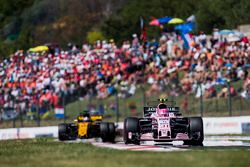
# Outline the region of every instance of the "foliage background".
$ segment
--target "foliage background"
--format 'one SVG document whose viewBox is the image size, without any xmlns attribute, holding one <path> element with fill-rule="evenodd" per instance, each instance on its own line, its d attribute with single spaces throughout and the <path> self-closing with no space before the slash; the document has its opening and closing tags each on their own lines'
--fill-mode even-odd
<svg viewBox="0 0 250 167">
<path fill-rule="evenodd" d="M 11 53 L 18 49 L 27 49 L 33 46 L 48 43 L 56 43 L 65 46 L 69 42 L 80 44 L 88 39 L 87 32 L 96 32 L 108 39 L 113 38 L 116 42 L 120 42 L 125 39 L 130 39 L 133 33 L 140 33 L 139 19 L 142 15 L 146 25 L 153 17 L 157 18 L 167 16 L 178 17 L 184 19 L 193 14 L 197 17 L 197 27 L 196 32 L 200 31 L 211 32 L 212 28 L 229 29 L 238 27 L 237 25 L 250 23 L 250 0 L 244 0 L 179 0 L 104 0 L 39 0 L 0 0 L 0 58 L 6 57 Z M 153 38 L 158 36 L 160 31 L 159 27 L 148 27 L 147 29 L 149 38 Z"/>
</svg>

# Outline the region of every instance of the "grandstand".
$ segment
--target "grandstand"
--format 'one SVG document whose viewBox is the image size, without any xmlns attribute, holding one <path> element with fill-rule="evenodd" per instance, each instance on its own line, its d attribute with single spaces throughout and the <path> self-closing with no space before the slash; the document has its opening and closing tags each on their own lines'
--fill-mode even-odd
<svg viewBox="0 0 250 167">
<path fill-rule="evenodd" d="M 114 96 L 115 94 L 120 99 L 124 99 L 128 101 L 121 109 L 122 111 L 127 110 L 141 106 L 143 100 L 156 96 L 160 93 L 165 96 L 176 98 L 187 114 L 198 114 L 201 108 L 197 102 L 193 105 L 196 100 L 201 99 L 202 105 L 209 106 L 213 104 L 215 108 L 204 107 L 206 111 L 216 110 L 233 110 L 237 112 L 247 110 L 248 100 L 244 100 L 250 98 L 250 78 L 249 74 L 250 60 L 250 47 L 248 39 L 244 34 L 240 33 L 232 39 L 232 34 L 225 34 L 221 31 L 215 29 L 213 35 L 209 38 L 202 32 L 197 35 L 191 35 L 190 49 L 183 48 L 183 40 L 175 33 L 163 33 L 159 40 L 155 41 L 140 42 L 139 38 L 134 34 L 131 41 L 124 41 L 120 48 L 113 40 L 107 41 L 98 41 L 93 45 L 85 43 L 81 46 L 70 44 L 68 49 L 64 50 L 57 45 L 44 46 L 42 50 L 28 50 L 27 52 L 20 50 L 14 53 L 8 58 L 0 62 L 0 92 L 1 120 L 10 120 L 21 117 L 28 120 L 35 120 L 43 118 L 48 118 L 49 112 L 53 112 L 56 107 L 66 106 L 78 100 L 82 101 L 85 106 L 77 107 L 78 113 L 83 107 L 91 109 L 91 101 L 97 101 L 100 105 L 102 100 L 111 103 L 104 106 L 92 105 L 93 111 L 97 111 L 100 106 L 104 110 L 110 110 L 117 111 Z M 231 104 L 228 109 L 228 98 L 234 98 L 235 108 Z M 140 99 L 142 101 L 133 105 L 131 99 L 135 98 Z M 69 117 L 72 109 L 67 110 Z M 192 113 L 191 110 L 196 110 L 196 113 Z M 137 94 L 142 91 L 142 96 Z"/>
</svg>

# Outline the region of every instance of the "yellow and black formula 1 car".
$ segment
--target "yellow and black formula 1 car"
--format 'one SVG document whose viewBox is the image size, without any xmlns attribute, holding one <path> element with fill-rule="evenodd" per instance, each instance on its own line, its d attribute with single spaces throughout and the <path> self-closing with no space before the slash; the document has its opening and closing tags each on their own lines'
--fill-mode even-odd
<svg viewBox="0 0 250 167">
<path fill-rule="evenodd" d="M 102 122 L 102 116 L 100 115 L 91 115 L 91 117 L 88 113 L 86 114 L 80 114 L 74 122 L 75 123 L 63 123 L 58 125 L 58 136 L 60 141 L 69 140 L 75 140 L 78 138 L 83 139 L 100 137 L 101 138 L 103 142 L 114 142 L 115 138 L 115 127 L 114 123 L 106 122 Z"/>
</svg>

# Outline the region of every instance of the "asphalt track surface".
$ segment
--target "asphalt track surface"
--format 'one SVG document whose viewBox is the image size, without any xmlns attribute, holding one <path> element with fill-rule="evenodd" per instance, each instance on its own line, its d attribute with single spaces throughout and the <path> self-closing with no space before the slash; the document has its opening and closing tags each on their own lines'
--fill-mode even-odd
<svg viewBox="0 0 250 167">
<path fill-rule="evenodd" d="M 131 144 L 127 145 L 124 144 L 121 139 L 119 139 L 114 143 L 102 143 L 100 139 L 80 139 L 73 141 L 67 141 L 70 142 L 75 142 L 90 143 L 95 146 L 98 147 L 108 148 L 120 150 L 141 151 L 158 151 L 162 152 L 181 151 L 185 151 L 194 149 L 198 149 L 211 148 L 222 149 L 231 148 L 235 149 L 242 148 L 242 147 L 250 149 L 250 137 L 248 136 L 206 136 L 202 146 L 193 146 L 183 145 L 183 142 L 181 141 L 166 142 L 162 143 L 162 142 L 158 143 L 151 141 L 143 142 L 142 141 L 140 145 L 135 145 Z"/>
</svg>

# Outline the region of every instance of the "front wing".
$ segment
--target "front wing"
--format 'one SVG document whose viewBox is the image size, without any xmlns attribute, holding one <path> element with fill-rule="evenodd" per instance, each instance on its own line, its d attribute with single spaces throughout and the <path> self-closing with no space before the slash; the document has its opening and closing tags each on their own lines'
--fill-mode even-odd
<svg viewBox="0 0 250 167">
<path fill-rule="evenodd" d="M 189 123 L 188 118 L 171 118 L 169 123 L 170 125 L 170 131 L 167 132 L 168 135 L 166 136 L 161 136 L 161 130 L 158 129 L 158 126 L 156 122 L 154 122 L 154 120 L 150 118 L 144 118 L 139 120 L 140 132 L 140 133 L 138 136 L 139 140 L 144 141 L 152 140 L 155 141 L 164 141 L 183 140 L 187 140 L 191 139 L 191 137 L 189 133 Z"/>
</svg>

